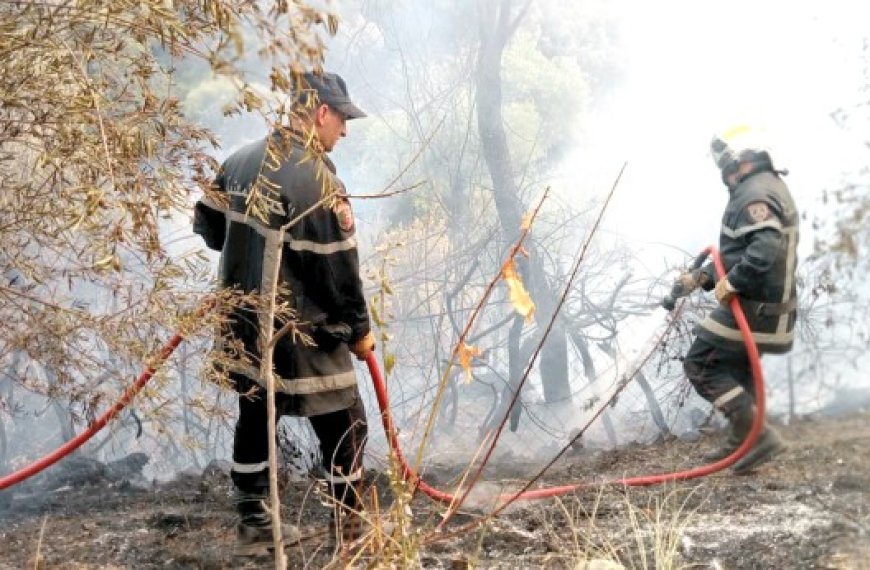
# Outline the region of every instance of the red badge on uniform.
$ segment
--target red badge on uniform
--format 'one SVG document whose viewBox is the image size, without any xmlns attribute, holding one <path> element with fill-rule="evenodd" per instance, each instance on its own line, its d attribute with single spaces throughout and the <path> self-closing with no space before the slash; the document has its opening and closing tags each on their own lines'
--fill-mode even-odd
<svg viewBox="0 0 870 570">
<path fill-rule="evenodd" d="M 755 202 L 748 205 L 747 210 L 750 218 L 756 222 L 762 222 L 768 219 L 772 216 L 769 206 L 763 202 Z"/>
<path fill-rule="evenodd" d="M 349 201 L 345 200 L 340 200 L 333 209 L 337 217 L 340 228 L 347 233 L 354 229 L 354 220 L 352 210 Z"/>
</svg>

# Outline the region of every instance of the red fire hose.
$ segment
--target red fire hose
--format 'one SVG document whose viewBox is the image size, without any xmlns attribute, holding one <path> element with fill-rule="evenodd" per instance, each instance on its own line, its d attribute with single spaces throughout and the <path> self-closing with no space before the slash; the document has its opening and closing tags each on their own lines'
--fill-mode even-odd
<svg viewBox="0 0 870 570">
<path fill-rule="evenodd" d="M 761 432 L 764 420 L 765 410 L 764 384 L 759 353 L 746 319 L 737 299 L 733 297 L 730 306 L 742 334 L 751 366 L 756 398 L 756 416 L 749 434 L 739 448 L 726 458 L 711 464 L 685 471 L 619 479 L 602 483 L 632 486 L 644 486 L 673 481 L 693 479 L 714 473 L 730 466 L 744 456 L 754 444 Z M 156 370 L 171 354 L 184 338 L 176 333 L 161 349 L 153 366 L 145 369 L 114 405 L 84 431 L 51 453 L 23 468 L 0 478 L 0 491 L 10 487 L 36 474 L 55 463 L 81 446 L 100 430 L 123 409 L 151 378 Z M 399 463 L 404 479 L 436 501 L 451 504 L 455 500 L 454 495 L 431 487 L 409 467 L 400 447 L 390 409 L 386 387 L 374 354 L 370 353 L 366 360 L 373 382 L 387 439 Z M 508 502 L 553 497 L 574 491 L 590 484 L 581 483 L 570 485 L 522 491 L 518 493 L 501 495 Z M 721 278 L 726 273 L 716 248 L 708 247 L 704 251 L 712 255 L 717 273 Z"/>
<path fill-rule="evenodd" d="M 0 478 L 0 490 L 10 487 L 36 474 L 60 460 L 80 447 L 99 431 L 127 405 L 152 377 L 157 368 L 166 360 L 184 338 L 179 334 L 175 334 L 161 349 L 153 367 L 146 368 L 113 406 L 85 430 L 49 454 L 19 470 Z"/>
<path fill-rule="evenodd" d="M 667 482 L 693 479 L 709 475 L 729 467 L 746 454 L 756 442 L 762 430 L 765 412 L 764 382 L 759 353 L 744 313 L 737 299 L 732 297 L 730 306 L 743 337 L 751 367 L 756 397 L 756 415 L 750 432 L 744 441 L 732 454 L 714 463 L 684 471 L 618 479 L 604 482 L 597 485 L 617 484 L 624 486 L 648 486 Z M 382 412 L 382 421 L 389 443 L 401 466 L 404 478 L 434 500 L 445 503 L 453 503 L 456 498 L 451 494 L 433 488 L 412 471 L 405 460 L 398 443 L 392 418 L 385 384 L 373 352 L 366 360 L 374 384 L 379 406 Z M 508 503 L 518 500 L 530 500 L 558 496 L 572 492 L 589 485 L 588 483 L 551 487 L 505 494 L 500 498 Z M 717 274 L 721 279 L 726 273 L 717 250 L 711 246 L 705 249 L 704 253 L 712 255 Z"/>
</svg>

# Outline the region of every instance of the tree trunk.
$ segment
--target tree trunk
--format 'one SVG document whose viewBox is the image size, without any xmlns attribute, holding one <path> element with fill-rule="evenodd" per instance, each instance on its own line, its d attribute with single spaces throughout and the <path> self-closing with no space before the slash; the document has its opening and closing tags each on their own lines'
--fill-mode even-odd
<svg viewBox="0 0 870 570">
<path fill-rule="evenodd" d="M 646 398 L 653 421 L 658 428 L 662 436 L 670 436 L 671 432 L 654 392 L 646 377 L 641 370 L 636 373 L 636 381 L 642 390 Z"/>
<path fill-rule="evenodd" d="M 519 190 L 513 176 L 513 166 L 508 146 L 502 110 L 503 105 L 501 75 L 502 56 L 507 43 L 525 13 L 528 3 L 512 21 L 511 16 L 512 0 L 482 0 L 479 5 L 480 43 L 475 80 L 478 128 L 484 157 L 493 185 L 494 201 L 502 228 L 507 236 L 513 236 L 520 228 L 523 209 L 519 196 Z M 549 403 L 568 403 L 572 399 L 568 371 L 566 331 L 561 320 L 557 319 L 541 352 L 540 370 L 545 400 Z M 555 310 L 558 295 L 546 280 L 543 267 L 533 245 L 529 244 L 530 259 L 517 265 L 537 305 L 536 320 L 541 335 Z"/>
<path fill-rule="evenodd" d="M 574 344 L 581 356 L 584 368 L 584 373 L 590 384 L 595 382 L 597 375 L 592 357 L 589 351 L 588 341 L 574 328 L 572 328 L 569 334 Z M 618 445 L 618 439 L 613 422 L 607 409 L 605 409 L 601 414 L 602 425 L 608 438 L 610 445 L 614 447 Z"/>
<path fill-rule="evenodd" d="M 787 358 L 787 370 L 788 392 L 789 403 L 788 406 L 789 411 L 788 420 L 790 425 L 795 420 L 796 410 L 794 382 L 793 357 L 790 354 Z"/>
</svg>

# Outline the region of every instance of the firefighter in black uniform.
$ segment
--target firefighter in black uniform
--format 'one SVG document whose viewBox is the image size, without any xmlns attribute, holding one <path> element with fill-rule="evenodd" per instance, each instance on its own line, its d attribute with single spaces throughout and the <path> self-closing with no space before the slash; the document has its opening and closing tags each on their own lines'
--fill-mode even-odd
<svg viewBox="0 0 870 570">
<path fill-rule="evenodd" d="M 741 334 L 728 304 L 733 296 L 738 298 L 760 352 L 782 354 L 792 349 L 797 308 L 795 276 L 799 218 L 792 196 L 781 177 L 787 172 L 775 169 L 769 152 L 758 139 L 759 133 L 750 128 L 741 126 L 715 137 L 711 145 L 712 154 L 729 192 L 729 200 L 722 219 L 719 249 L 727 276 L 717 281 L 712 262 L 702 268 L 679 276 L 674 288 L 685 295 L 699 287 L 707 291 L 714 290 L 720 305 L 695 328 L 696 337 L 684 360 L 685 373 L 698 393 L 713 404 L 729 420 L 729 432 L 723 447 L 706 456 L 707 461 L 716 461 L 732 453 L 748 435 L 755 416 L 754 391 L 750 365 Z M 752 449 L 732 467 L 737 474 L 748 473 L 785 449 L 785 445 L 775 430 L 767 424 Z"/>
<path fill-rule="evenodd" d="M 325 477 L 337 506 L 333 514 L 334 529 L 346 530 L 360 504 L 355 488 L 362 476 L 361 460 L 367 434 L 365 411 L 357 387 L 351 353 L 362 361 L 375 345 L 362 288 L 353 215 L 343 187 L 327 154 L 346 133 L 346 121 L 366 115 L 351 102 L 344 80 L 336 73 L 300 75 L 288 123 L 279 127 L 267 138 L 241 148 L 226 160 L 212 188 L 195 206 L 194 228 L 210 248 L 221 251 L 219 275 L 221 286 L 248 292 L 261 291 L 273 276 L 276 251 L 282 251 L 277 283 L 284 292 L 281 299 L 295 312 L 298 327 L 316 341 L 314 347 L 287 334 L 275 345 L 274 366 L 278 388 L 276 399 L 279 415 L 307 416 L 320 443 Z M 239 516 L 237 553 L 254 553 L 271 544 L 271 519 L 263 507 L 268 495 L 268 440 L 265 390 L 259 374 L 258 317 L 251 307 L 240 307 L 231 314 L 229 335 L 243 346 L 248 359 L 237 359 L 229 366 L 231 378 L 239 392 L 239 414 L 234 437 L 232 477 Z M 265 217 L 248 212 L 247 200 L 254 186 L 269 205 Z M 297 529 L 284 524 L 286 543 L 300 539 Z M 294 219 L 299 220 L 283 233 L 278 230 Z"/>
</svg>

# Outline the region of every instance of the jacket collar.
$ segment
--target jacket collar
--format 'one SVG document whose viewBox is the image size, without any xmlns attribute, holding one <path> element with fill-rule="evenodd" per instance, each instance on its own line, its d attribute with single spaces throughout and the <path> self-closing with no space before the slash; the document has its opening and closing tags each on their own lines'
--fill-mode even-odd
<svg viewBox="0 0 870 570">
<path fill-rule="evenodd" d="M 290 127 L 279 126 L 271 133 L 272 139 L 289 153 L 294 149 L 304 153 L 310 153 L 317 158 L 323 161 L 327 167 L 333 174 L 337 171 L 333 162 L 326 153 L 313 133 Z"/>
</svg>

